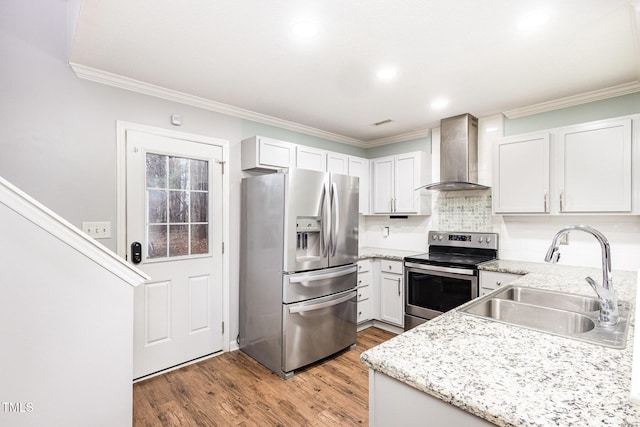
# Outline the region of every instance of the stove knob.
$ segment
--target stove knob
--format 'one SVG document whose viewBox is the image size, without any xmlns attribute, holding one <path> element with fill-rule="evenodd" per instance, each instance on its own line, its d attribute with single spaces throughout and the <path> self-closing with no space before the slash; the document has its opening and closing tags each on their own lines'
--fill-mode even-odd
<svg viewBox="0 0 640 427">
<path fill-rule="evenodd" d="M 442 240 L 443 239 L 443 235 L 438 235 L 438 240 Z"/>
<path fill-rule="evenodd" d="M 432 236 L 432 240 L 434 240 L 434 242 L 437 238 L 437 235 L 433 234 Z"/>
<path fill-rule="evenodd" d="M 486 238 L 486 242 L 488 245 L 491 241 L 491 238 L 489 237 Z"/>
<path fill-rule="evenodd" d="M 478 240 L 479 243 L 482 243 L 483 241 L 483 237 L 479 237 Z"/>
</svg>

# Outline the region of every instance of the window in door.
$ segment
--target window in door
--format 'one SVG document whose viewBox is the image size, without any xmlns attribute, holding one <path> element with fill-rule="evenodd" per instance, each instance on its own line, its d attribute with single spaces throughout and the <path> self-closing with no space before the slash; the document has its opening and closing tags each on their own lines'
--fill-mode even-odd
<svg viewBox="0 0 640 427">
<path fill-rule="evenodd" d="M 146 153 L 146 201 L 147 219 L 146 223 L 147 243 L 147 259 L 159 259 L 209 254 L 209 226 L 208 209 L 209 187 L 209 161 L 152 153 Z"/>
</svg>

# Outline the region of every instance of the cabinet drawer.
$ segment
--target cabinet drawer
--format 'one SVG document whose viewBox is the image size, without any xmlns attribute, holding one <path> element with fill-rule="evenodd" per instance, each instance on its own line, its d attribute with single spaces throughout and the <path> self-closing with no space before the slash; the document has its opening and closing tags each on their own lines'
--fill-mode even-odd
<svg viewBox="0 0 640 427">
<path fill-rule="evenodd" d="M 364 260 L 361 260 L 357 261 L 357 271 L 358 273 L 371 271 L 370 270 L 371 261 L 368 259 Z"/>
<path fill-rule="evenodd" d="M 366 300 L 360 301 L 357 304 L 357 322 L 360 323 L 371 319 L 371 298 Z"/>
<path fill-rule="evenodd" d="M 403 269 L 403 262 L 401 261 L 385 260 L 381 260 L 381 272 L 384 272 L 396 274 L 403 274 L 404 270 Z"/>
<path fill-rule="evenodd" d="M 357 297 L 359 303 L 362 300 L 369 299 L 371 296 L 371 286 L 363 286 L 365 287 L 361 287 L 357 288 Z"/>
<path fill-rule="evenodd" d="M 372 278 L 371 273 L 372 272 L 369 271 L 365 272 L 358 272 L 357 275 L 357 286 L 360 287 L 364 286 L 368 286 L 372 284 Z"/>
</svg>

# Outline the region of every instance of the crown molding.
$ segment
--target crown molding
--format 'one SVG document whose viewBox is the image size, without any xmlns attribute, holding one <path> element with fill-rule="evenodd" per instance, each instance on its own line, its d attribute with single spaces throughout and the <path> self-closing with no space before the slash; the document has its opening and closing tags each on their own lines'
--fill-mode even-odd
<svg viewBox="0 0 640 427">
<path fill-rule="evenodd" d="M 564 108 L 596 101 L 634 93 L 640 92 L 640 81 L 631 82 L 611 87 L 581 94 L 567 97 L 536 104 L 526 107 L 513 109 L 502 113 L 509 119 L 514 119 Z"/>
<path fill-rule="evenodd" d="M 403 142 L 425 137 L 429 137 L 431 134 L 431 129 L 423 129 L 419 130 L 410 132 L 388 137 L 367 141 L 366 146 L 369 147 L 375 147 L 394 143 Z"/>
<path fill-rule="evenodd" d="M 367 142 L 285 120 L 200 97 L 169 89 L 101 70 L 76 63 L 70 62 L 70 67 L 79 78 L 143 94 L 232 116 L 282 128 L 329 140 L 365 148 L 369 146 Z"/>
</svg>

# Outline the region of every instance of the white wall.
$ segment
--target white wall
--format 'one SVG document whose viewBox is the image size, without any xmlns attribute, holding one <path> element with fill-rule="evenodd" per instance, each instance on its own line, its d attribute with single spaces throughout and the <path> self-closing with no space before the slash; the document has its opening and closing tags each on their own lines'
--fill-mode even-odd
<svg viewBox="0 0 640 427">
<path fill-rule="evenodd" d="M 0 354 L 0 426 L 131 426 L 132 416 L 133 304 L 133 287 L 80 252 L 1 203 L 0 204 L 0 275 L 0 336 L 2 340 Z"/>
<path fill-rule="evenodd" d="M 359 234 L 359 243 L 360 247 L 369 247 L 416 251 L 416 253 L 422 253 L 427 251 L 427 230 L 432 229 L 431 224 L 431 217 L 427 216 L 414 216 L 407 219 L 391 219 L 387 216 L 361 216 Z M 389 227 L 389 233 L 387 237 L 383 236 L 383 227 Z"/>
<path fill-rule="evenodd" d="M 111 221 L 113 238 L 100 241 L 115 251 L 116 209 L 116 121 L 120 120 L 224 139 L 230 141 L 230 225 L 230 242 L 226 242 L 230 259 L 230 311 L 229 339 L 234 342 L 238 329 L 238 250 L 239 234 L 240 150 L 241 120 L 236 118 L 99 84 L 78 79 L 67 65 L 67 15 L 67 2 L 60 0 L 8 0 L 0 2 L 0 94 L 0 175 L 75 225 L 80 226 L 82 221 Z M 182 114 L 183 126 L 178 128 L 170 125 L 170 114 Z"/>
</svg>

